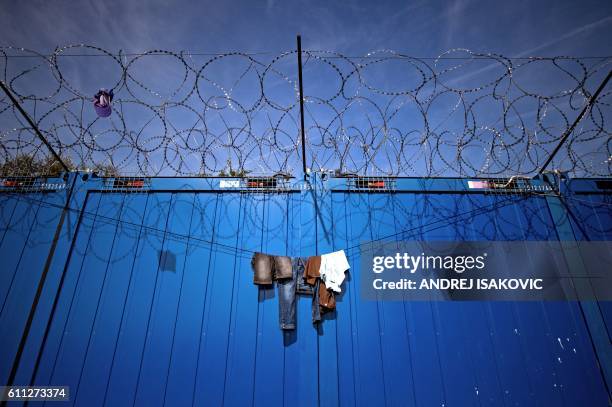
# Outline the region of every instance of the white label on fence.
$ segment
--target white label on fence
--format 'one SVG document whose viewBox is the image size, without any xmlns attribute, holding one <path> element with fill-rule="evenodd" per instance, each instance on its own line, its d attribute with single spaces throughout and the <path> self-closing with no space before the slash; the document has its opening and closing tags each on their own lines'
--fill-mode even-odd
<svg viewBox="0 0 612 407">
<path fill-rule="evenodd" d="M 487 181 L 468 181 L 468 187 L 471 189 L 482 189 L 491 188 L 491 186 L 489 182 Z"/>
<path fill-rule="evenodd" d="M 238 180 L 220 180 L 220 188 L 239 188 L 240 186 L 240 181 Z"/>
</svg>

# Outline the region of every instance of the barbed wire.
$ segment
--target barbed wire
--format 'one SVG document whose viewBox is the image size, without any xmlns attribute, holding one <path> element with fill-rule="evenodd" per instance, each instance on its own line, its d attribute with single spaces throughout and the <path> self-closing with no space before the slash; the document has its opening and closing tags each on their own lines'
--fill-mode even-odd
<svg viewBox="0 0 612 407">
<path fill-rule="evenodd" d="M 161 50 L 134 53 L 112 52 L 92 45 L 79 44 L 60 47 L 50 54 L 19 48 L 0 48 L 0 76 L 31 116 L 45 137 L 71 168 L 95 170 L 110 175 L 180 176 L 294 173 L 301 171 L 297 51 L 248 53 L 234 52 L 216 54 Z M 329 51 L 303 51 L 306 157 L 308 168 L 363 175 L 446 176 L 493 176 L 532 175 L 538 170 L 612 66 L 612 57 L 572 56 L 511 58 L 454 48 L 434 58 L 418 58 L 389 50 L 379 50 L 357 57 Z M 610 176 L 612 161 L 610 121 L 612 85 L 602 92 L 549 167 L 569 172 L 572 176 Z M 6 96 L 0 96 L 0 176 L 57 172 L 52 157 Z M 114 91 L 111 117 L 97 117 L 92 98 L 101 87 Z"/>
</svg>

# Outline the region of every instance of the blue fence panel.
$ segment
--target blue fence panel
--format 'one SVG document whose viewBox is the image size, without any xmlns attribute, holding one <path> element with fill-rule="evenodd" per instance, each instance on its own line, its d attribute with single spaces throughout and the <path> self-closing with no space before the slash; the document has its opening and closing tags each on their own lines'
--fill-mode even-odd
<svg viewBox="0 0 612 407">
<path fill-rule="evenodd" d="M 152 179 L 150 190 L 135 194 L 108 190 L 101 179 L 75 179 L 76 187 L 41 296 L 18 366 L 15 362 L 24 330 L 67 196 L 65 192 L 0 194 L 0 255 L 3 260 L 0 285 L 1 373 L 6 383 L 13 366 L 19 368 L 14 384 L 69 384 L 72 405 L 399 405 L 607 405 L 609 397 L 593 337 L 593 320 L 585 317 L 585 308 L 577 302 L 405 302 L 362 301 L 359 294 L 360 266 L 359 242 L 374 240 L 556 240 L 562 237 L 608 241 L 612 236 L 610 195 L 578 182 L 579 193 L 567 193 L 566 207 L 553 205 L 549 196 L 468 193 L 462 180 L 399 180 L 397 192 L 348 191 L 340 178 L 325 183 L 316 175 L 308 188 L 277 193 L 249 193 L 219 189 L 215 179 Z M 297 298 L 297 330 L 290 332 L 280 331 L 277 286 L 259 287 L 253 284 L 250 260 L 254 252 L 304 257 L 344 249 L 351 265 L 335 312 L 326 314 L 321 325 L 312 326 L 311 298 Z M 607 325 L 609 339 L 611 306 L 602 302 L 599 306 Z"/>
<path fill-rule="evenodd" d="M 116 352 L 117 339 L 121 333 L 121 327 L 125 312 L 126 301 L 132 281 L 134 263 L 136 258 L 135 254 L 139 252 L 142 220 L 146 209 L 147 197 L 142 195 L 125 195 L 121 204 L 121 212 L 115 233 L 112 251 L 105 272 L 105 276 L 98 299 L 94 320 L 83 363 L 77 388 L 73 392 L 74 399 L 77 404 L 92 405 L 102 405 L 104 398 L 99 396 L 105 394 Z"/>
<path fill-rule="evenodd" d="M 120 332 L 116 339 L 115 350 L 108 382 L 104 394 L 105 405 L 115 405 L 130 404 L 134 402 L 138 396 L 143 397 L 137 392 L 140 388 L 144 356 L 150 336 L 150 328 L 151 316 L 159 287 L 159 253 L 164 247 L 173 195 L 166 193 L 161 193 L 148 196 L 136 258 L 132 268 L 132 278 L 125 303 L 121 323 Z"/>
<path fill-rule="evenodd" d="M 229 327 L 228 347 L 225 373 L 223 378 L 225 383 L 225 390 L 223 396 L 224 405 L 251 405 L 253 401 L 257 346 L 260 338 L 259 329 L 259 303 L 257 292 L 253 288 L 252 274 L 244 271 L 250 269 L 251 252 L 262 250 L 263 237 L 261 232 L 265 207 L 263 199 L 249 200 L 234 197 L 240 200 L 241 207 L 236 215 L 240 218 L 236 228 L 242 232 L 237 234 L 237 246 L 245 251 L 233 251 L 235 259 L 232 263 L 231 273 L 233 278 L 234 284 L 231 294 L 233 299 Z M 278 380 L 277 385 L 282 385 Z"/>
<path fill-rule="evenodd" d="M 56 194 L 30 194 L 27 198 L 17 196 L 5 201 L 7 205 L 6 210 L 11 212 L 10 218 L 5 218 L 7 223 L 3 225 L 3 239 L 0 245 L 1 270 L 0 277 L 0 324 L 3 333 L 0 337 L 0 347 L 2 351 L 0 357 L 0 376 L 5 383 L 10 374 L 28 318 L 48 252 L 51 247 L 57 225 L 57 218 L 63 203 L 63 196 Z"/>
<path fill-rule="evenodd" d="M 190 212 L 190 223 L 186 225 L 188 236 L 178 307 L 174 319 L 176 324 L 172 347 L 168 378 L 165 390 L 164 400 L 165 404 L 182 405 L 191 405 L 193 398 L 196 384 L 195 380 L 198 363 L 197 356 L 202 335 L 202 318 L 208 285 L 209 275 L 209 266 L 211 259 L 211 244 L 213 235 L 217 200 L 216 194 L 204 194 L 198 195 L 186 194 L 183 199 L 186 205 L 185 211 Z M 187 203 L 189 199 L 193 199 L 193 207 L 189 209 Z"/>
</svg>

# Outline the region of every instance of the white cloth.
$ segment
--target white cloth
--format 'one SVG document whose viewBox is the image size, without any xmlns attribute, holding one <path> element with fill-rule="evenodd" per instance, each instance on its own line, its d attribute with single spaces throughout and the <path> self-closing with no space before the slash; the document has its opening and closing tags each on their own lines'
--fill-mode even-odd
<svg viewBox="0 0 612 407">
<path fill-rule="evenodd" d="M 340 286 L 344 280 L 345 276 L 345 273 L 350 267 L 344 251 L 340 250 L 332 253 L 321 255 L 320 275 L 322 280 L 327 288 L 331 289 L 335 292 L 341 292 Z"/>
</svg>

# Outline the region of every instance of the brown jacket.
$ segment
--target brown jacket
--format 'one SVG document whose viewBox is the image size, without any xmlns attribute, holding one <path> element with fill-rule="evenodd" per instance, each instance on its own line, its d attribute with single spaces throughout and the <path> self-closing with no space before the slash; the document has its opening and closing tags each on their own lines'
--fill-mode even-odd
<svg viewBox="0 0 612 407">
<path fill-rule="evenodd" d="M 321 262 L 321 256 L 310 256 L 307 261 L 304 273 L 304 278 L 309 285 L 315 285 L 316 279 L 320 277 L 320 271 L 319 273 Z"/>
<path fill-rule="evenodd" d="M 321 256 L 312 256 L 307 259 L 304 274 L 304 278 L 307 284 L 314 286 L 320 278 L 320 274 Z M 323 314 L 336 308 L 336 303 L 334 293 L 332 290 L 328 290 L 324 282 L 320 280 L 319 285 L 319 306 Z"/>
<path fill-rule="evenodd" d="M 334 292 L 326 287 L 325 283 L 321 280 L 319 288 L 319 303 L 322 313 L 330 311 L 336 308 L 336 304 Z"/>
</svg>

